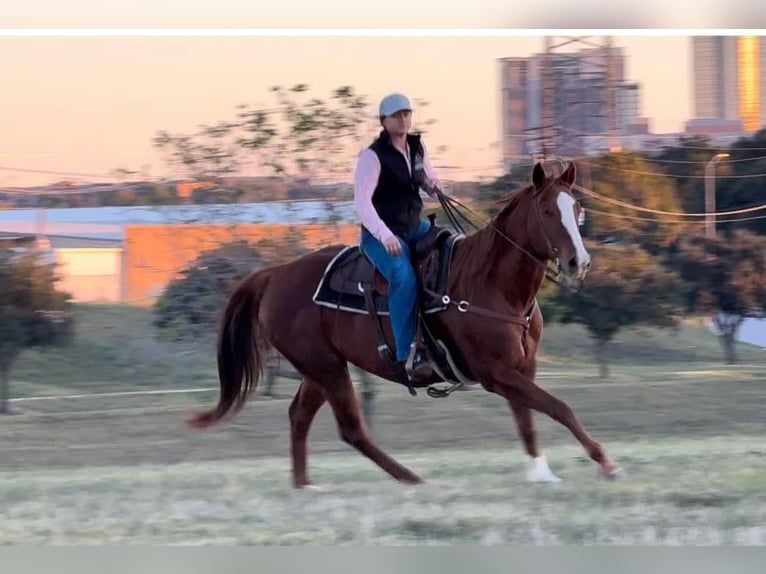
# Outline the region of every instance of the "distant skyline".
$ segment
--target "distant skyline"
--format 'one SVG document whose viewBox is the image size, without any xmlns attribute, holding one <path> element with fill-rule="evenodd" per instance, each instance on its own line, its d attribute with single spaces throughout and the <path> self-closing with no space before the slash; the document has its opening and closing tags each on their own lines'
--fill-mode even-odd
<svg viewBox="0 0 766 574">
<path fill-rule="evenodd" d="M 0 169 L 0 187 L 35 185 L 66 179 L 77 181 L 107 180 L 113 168 L 146 169 L 151 179 L 170 174 L 150 141 L 159 130 L 190 133 L 200 125 L 230 118 L 239 103 L 271 105 L 270 85 L 307 83 L 316 97 L 327 97 L 331 89 L 348 83 L 375 105 L 380 97 L 393 90 L 431 102 L 424 115 L 438 119 L 426 138 L 430 149 L 445 145 L 450 149 L 438 158 L 439 165 L 461 166 L 462 172 L 442 171 L 444 177 L 460 179 L 482 173 L 494 174 L 500 164 L 499 57 L 530 55 L 543 49 L 542 37 L 431 38 L 0 38 L 0 48 L 5 66 L 0 101 L 0 166 L 99 175 L 103 178 L 70 178 Z M 650 128 L 655 133 L 679 132 L 691 114 L 690 37 L 616 37 L 614 43 L 626 49 L 626 79 L 642 83 L 641 115 L 651 118 Z M 350 182 L 354 164 L 350 162 L 348 178 Z"/>
</svg>

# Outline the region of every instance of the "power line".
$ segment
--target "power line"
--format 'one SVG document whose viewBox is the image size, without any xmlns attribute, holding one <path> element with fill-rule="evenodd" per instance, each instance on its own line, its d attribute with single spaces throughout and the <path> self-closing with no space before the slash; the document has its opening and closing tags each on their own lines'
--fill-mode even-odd
<svg viewBox="0 0 766 574">
<path fill-rule="evenodd" d="M 116 179 L 117 175 L 110 175 L 86 173 L 61 171 L 24 168 L 0 165 L 0 171 L 8 171 L 28 173 L 47 175 L 55 175 L 75 177 L 82 177 L 108 179 Z"/>
<path fill-rule="evenodd" d="M 8 188 L 0 187 L 0 194 L 24 197 L 53 196 L 71 196 L 88 195 L 100 193 L 118 193 L 122 191 L 131 191 L 134 189 L 148 186 L 168 184 L 173 182 L 165 182 L 161 181 L 150 181 L 120 184 L 108 183 L 99 184 L 95 183 L 81 185 L 94 186 L 110 186 L 108 187 L 100 187 L 93 189 L 62 188 L 57 189 L 55 185 L 51 187 L 43 189 L 35 188 Z"/>
<path fill-rule="evenodd" d="M 703 220 L 666 219 L 661 219 L 648 217 L 634 216 L 603 211 L 591 208 L 587 208 L 587 212 L 615 218 L 642 221 L 653 222 L 663 224 L 677 223 L 705 225 L 707 222 Z M 759 216 L 755 216 L 742 218 L 722 219 L 716 219 L 716 223 L 733 223 L 756 220 L 766 219 L 766 214 Z"/>
<path fill-rule="evenodd" d="M 766 150 L 766 147 L 738 147 L 730 146 L 732 147 L 722 146 L 697 146 L 687 145 L 679 141 L 677 135 L 668 134 L 667 138 L 670 139 L 671 137 L 676 138 L 676 145 L 665 145 L 663 148 L 669 147 L 690 150 L 697 150 L 714 152 L 719 148 L 726 151 L 749 151 L 753 150 L 758 151 L 762 151 Z M 654 134 L 652 137 L 660 138 L 665 136 L 658 134 Z"/>
<path fill-rule="evenodd" d="M 708 163 L 710 159 L 702 160 L 674 160 L 651 157 L 647 161 L 654 163 L 690 164 L 704 165 Z M 732 163 L 736 163 L 754 161 L 762 160 L 766 159 L 766 156 L 755 156 L 757 157 L 730 159 L 722 159 L 718 160 L 718 164 Z"/>
<path fill-rule="evenodd" d="M 670 177 L 688 179 L 704 179 L 706 175 L 676 174 L 672 173 L 641 170 L 626 168 L 595 163 L 585 160 L 580 160 L 581 163 L 597 169 L 602 169 L 624 173 L 630 173 L 642 175 L 649 175 L 663 177 Z M 734 175 L 718 174 L 716 177 L 720 179 L 745 179 L 766 177 L 766 173 L 758 173 L 756 174 L 746 174 Z"/>
<path fill-rule="evenodd" d="M 652 213 L 659 215 L 667 215 L 685 217 L 706 217 L 712 215 L 732 215 L 748 213 L 762 210 L 766 210 L 766 204 L 742 209 L 719 212 L 699 213 L 675 212 L 646 208 L 611 198 L 577 184 L 576 183 L 573 187 L 584 194 L 602 201 L 637 211 Z"/>
</svg>

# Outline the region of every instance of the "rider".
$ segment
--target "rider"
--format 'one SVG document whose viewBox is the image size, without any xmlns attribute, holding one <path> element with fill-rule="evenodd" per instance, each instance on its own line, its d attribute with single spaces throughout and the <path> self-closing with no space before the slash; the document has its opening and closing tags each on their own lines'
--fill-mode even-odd
<svg viewBox="0 0 766 574">
<path fill-rule="evenodd" d="M 361 250 L 389 283 L 389 309 L 396 350 L 396 359 L 403 368 L 411 360 L 410 380 L 425 380 L 431 376 L 432 370 L 414 341 L 416 324 L 417 280 L 410 258 L 410 251 L 429 229 L 431 223 L 421 217 L 423 203 L 419 193 L 421 188 L 432 196 L 439 185 L 420 135 L 408 133 L 412 122 L 412 107 L 408 98 L 397 92 L 382 98 L 379 107 L 379 119 L 383 129 L 371 145 L 359 154 L 355 175 L 354 197 L 356 210 L 361 222 Z"/>
</svg>

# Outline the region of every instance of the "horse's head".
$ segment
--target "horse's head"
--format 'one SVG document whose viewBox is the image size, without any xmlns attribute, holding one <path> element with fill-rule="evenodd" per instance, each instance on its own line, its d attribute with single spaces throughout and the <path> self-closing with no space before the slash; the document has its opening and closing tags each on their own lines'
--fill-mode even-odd
<svg viewBox="0 0 766 574">
<path fill-rule="evenodd" d="M 533 203 L 528 218 L 528 229 L 533 250 L 545 259 L 552 260 L 556 263 L 564 281 L 571 287 L 580 285 L 589 271 L 591 261 L 590 256 L 584 245 L 578 226 L 582 213 L 582 207 L 572 192 L 576 176 L 576 166 L 571 161 L 559 176 L 547 176 L 540 162 L 533 167 L 531 198 Z"/>
</svg>

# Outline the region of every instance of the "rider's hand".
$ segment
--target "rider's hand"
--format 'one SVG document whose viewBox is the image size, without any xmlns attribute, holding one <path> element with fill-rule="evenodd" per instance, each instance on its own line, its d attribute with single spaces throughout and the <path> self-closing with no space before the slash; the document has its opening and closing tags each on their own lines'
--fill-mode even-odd
<svg viewBox="0 0 766 574">
<path fill-rule="evenodd" d="M 396 236 L 391 236 L 384 241 L 383 244 L 385 248 L 387 253 L 392 256 L 396 256 L 402 253 L 402 247 L 399 240 Z"/>
<path fill-rule="evenodd" d="M 434 179 L 427 179 L 424 184 L 424 189 L 429 196 L 434 196 L 438 188 L 438 181 Z"/>
</svg>

